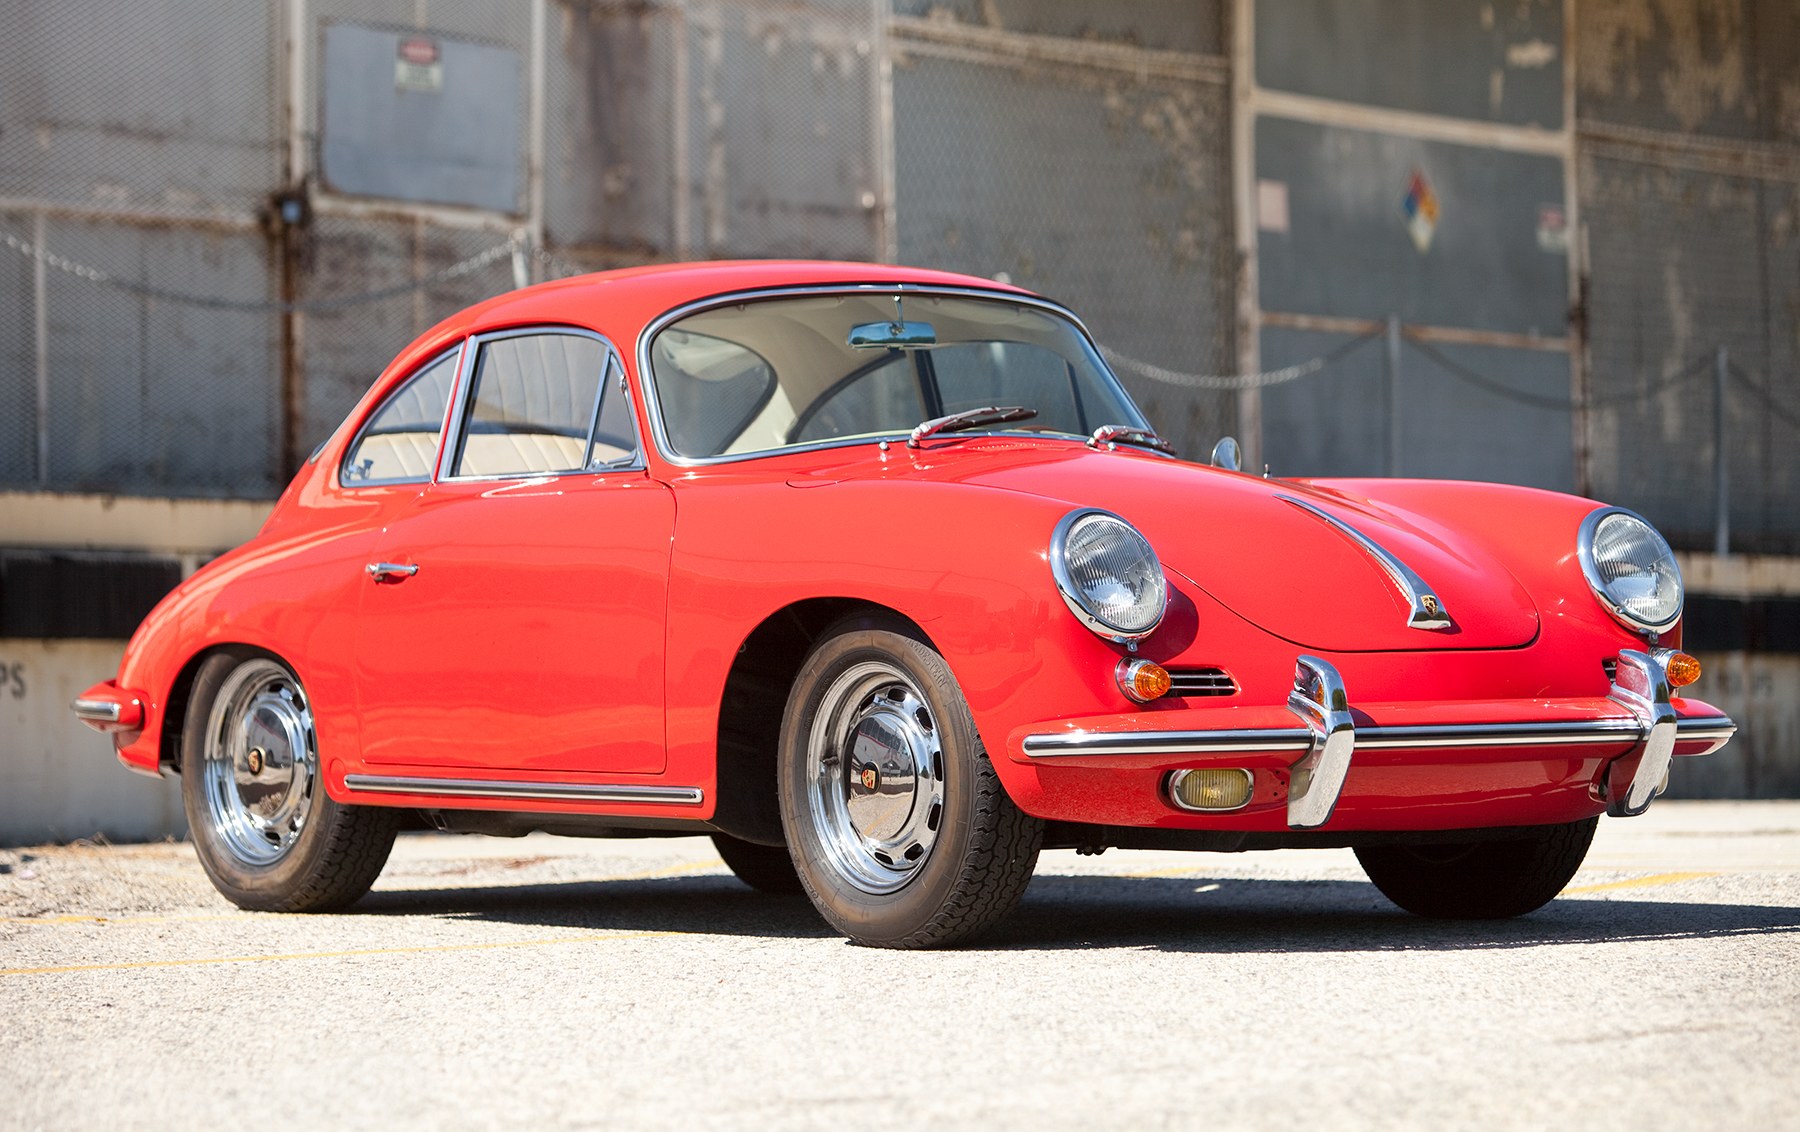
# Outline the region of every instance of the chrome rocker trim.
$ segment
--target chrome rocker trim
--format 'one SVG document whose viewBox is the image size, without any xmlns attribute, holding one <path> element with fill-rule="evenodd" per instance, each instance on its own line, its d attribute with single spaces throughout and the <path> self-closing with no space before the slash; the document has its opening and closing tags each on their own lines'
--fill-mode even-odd
<svg viewBox="0 0 1800 1132">
<path fill-rule="evenodd" d="M 700 788 L 635 785 L 592 785 L 366 775 L 347 775 L 345 785 L 353 791 L 365 793 L 456 797 L 486 797 L 510 799 L 607 803 L 700 805 L 705 797 Z"/>
<path fill-rule="evenodd" d="M 1023 740 L 1023 753 L 1032 760 L 1089 757 L 1174 757 L 1225 753 L 1294 752 L 1287 820 L 1292 829 L 1316 828 L 1330 819 L 1355 750 L 1553 746 L 1636 743 L 1642 754 L 1636 775 L 1623 791 L 1606 788 L 1609 815 L 1632 816 L 1643 813 L 1663 783 L 1677 742 L 1710 742 L 1703 755 L 1719 750 L 1736 732 L 1735 722 L 1723 715 L 1680 719 L 1674 712 L 1662 663 L 1643 651 L 1621 650 L 1610 698 L 1632 712 L 1630 717 L 1583 720 L 1354 727 L 1342 678 L 1328 662 L 1314 656 L 1299 656 L 1287 707 L 1303 720 L 1305 727 L 1200 731 L 1084 732 L 1030 735 Z"/>
<path fill-rule="evenodd" d="M 118 723 L 122 717 L 122 706 L 118 702 L 79 698 L 71 702 L 70 708 L 77 717 L 85 721 L 105 723 Z"/>
<path fill-rule="evenodd" d="M 1430 586 L 1398 557 L 1370 537 L 1346 522 L 1310 503 L 1289 495 L 1277 493 L 1275 498 L 1298 507 L 1324 522 L 1353 542 L 1376 562 L 1389 577 L 1409 606 L 1408 627 L 1423 630 L 1445 629 L 1451 626 L 1449 612 Z"/>
</svg>

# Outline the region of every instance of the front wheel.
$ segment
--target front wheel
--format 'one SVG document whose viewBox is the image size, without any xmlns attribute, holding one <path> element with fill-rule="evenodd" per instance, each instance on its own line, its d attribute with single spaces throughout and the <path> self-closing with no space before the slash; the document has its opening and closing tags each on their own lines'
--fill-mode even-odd
<svg viewBox="0 0 1800 1132">
<path fill-rule="evenodd" d="M 1420 916 L 1449 919 L 1503 919 L 1525 914 L 1546 904 L 1564 888 L 1583 862 L 1596 828 L 1597 817 L 1571 823 L 1539 827 L 1518 839 L 1415 846 L 1380 846 L 1355 849 L 1357 857 L 1372 883 L 1397 906 Z"/>
<path fill-rule="evenodd" d="M 223 652 L 206 659 L 196 675 L 182 732 L 181 759 L 183 804 L 200 862 L 219 892 L 241 908 L 264 911 L 309 912 L 337 910 L 361 898 L 379 874 L 394 843 L 399 815 L 397 810 L 339 804 L 328 797 L 323 786 L 310 702 L 294 671 L 273 657 L 263 653 Z"/>
<path fill-rule="evenodd" d="M 855 942 L 876 947 L 923 948 L 961 941 L 993 925 L 1016 905 L 1029 882 L 1042 840 L 1042 823 L 1016 809 L 996 776 L 953 675 L 943 658 L 910 628 L 884 619 L 841 622 L 817 644 L 795 681 L 783 720 L 779 752 L 779 791 L 783 823 L 802 885 L 824 918 Z"/>
</svg>

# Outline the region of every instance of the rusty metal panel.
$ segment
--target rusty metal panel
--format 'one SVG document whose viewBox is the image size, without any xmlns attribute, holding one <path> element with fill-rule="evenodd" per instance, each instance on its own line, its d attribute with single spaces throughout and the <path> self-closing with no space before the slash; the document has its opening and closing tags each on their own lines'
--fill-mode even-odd
<svg viewBox="0 0 1800 1132">
<path fill-rule="evenodd" d="M 1645 512 L 1681 547 L 1711 548 L 1715 517 L 1713 498 L 1716 351 L 1727 350 L 1726 421 L 1730 524 L 1734 549 L 1800 554 L 1800 399 L 1794 378 L 1800 360 L 1800 185 L 1589 156 L 1582 166 L 1583 204 L 1590 253 L 1589 348 L 1594 396 L 1606 402 L 1592 420 L 1595 492 Z"/>
<path fill-rule="evenodd" d="M 37 474 L 36 341 L 33 261 L 0 248 L 0 488 L 34 484 Z M 22 238 L 30 236 L 32 229 L 30 219 L 22 214 L 0 213 L 0 231 Z"/>
<path fill-rule="evenodd" d="M 967 24 L 999 30 L 1060 37 L 1153 50 L 1218 55 L 1226 53 L 1223 22 L 1224 0 L 1189 0 L 1175 5 L 1163 0 L 1117 0 L 1099 5 L 1087 0 L 893 0 L 895 15 Z"/>
<path fill-rule="evenodd" d="M 1562 244 L 1539 238 L 1548 210 L 1563 216 L 1563 163 L 1553 158 L 1265 118 L 1256 125 L 1258 179 L 1277 187 L 1286 201 L 1285 229 L 1262 214 L 1258 239 L 1262 307 L 1269 310 L 1379 319 L 1397 313 L 1403 321 L 1557 337 L 1567 332 L 1567 265 Z M 1414 172 L 1424 173 L 1438 202 L 1438 220 L 1424 251 L 1410 234 L 1404 204 Z"/>
<path fill-rule="evenodd" d="M 432 203 L 457 204 L 511 213 L 522 212 L 523 163 L 522 140 L 526 132 L 523 61 L 513 50 L 431 34 L 402 32 L 341 23 L 324 27 L 321 95 L 320 175 L 327 188 L 346 193 Z M 402 57 L 417 50 L 418 60 Z"/>
<path fill-rule="evenodd" d="M 1440 0 L 1258 0 L 1255 6 L 1256 77 L 1260 86 L 1362 104 L 1493 122 L 1558 128 L 1563 120 L 1563 0 L 1522 0 L 1516 3 L 1444 3 Z"/>
<path fill-rule="evenodd" d="M 869 259 L 877 257 L 880 186 L 876 155 L 873 68 L 874 38 L 869 8 L 857 8 L 846 14 L 824 6 L 745 6 L 690 8 L 687 63 L 688 147 L 686 158 L 694 246 L 710 257 L 758 256 Z"/>
<path fill-rule="evenodd" d="M 1704 2 L 1669 3 L 1656 0 L 1584 0 L 1577 8 L 1578 93 L 1580 118 L 1617 125 L 1748 140 L 1800 141 L 1800 10 L 1789 0 L 1708 0 Z"/>
<path fill-rule="evenodd" d="M 1389 384 L 1390 356 L 1384 338 L 1375 337 L 1307 378 L 1266 389 L 1263 395 L 1265 433 L 1264 456 L 1275 474 L 1286 476 L 1403 476 L 1505 482 L 1562 491 L 1573 491 L 1574 471 L 1570 432 L 1568 359 L 1560 352 L 1480 346 L 1402 342 L 1398 355 L 1398 384 Z M 1283 328 L 1266 328 L 1261 339 L 1265 366 L 1274 368 L 1301 363 L 1346 346 L 1346 336 Z"/>
<path fill-rule="evenodd" d="M 253 211 L 279 173 L 279 157 L 271 76 L 276 65 L 277 4 L 197 5 L 174 0 L 121 4 L 98 0 L 40 3 L 29 0 L 0 1 L 0 195 L 62 201 L 106 208 L 182 212 Z"/>
<path fill-rule="evenodd" d="M 1227 165 L 1229 121 L 1226 90 L 1217 83 L 1153 79 L 1117 71 L 1000 60 L 987 63 L 941 58 L 898 44 L 894 80 L 897 224 L 900 260 L 991 276 L 1001 275 L 1073 305 L 1101 342 L 1127 355 L 1173 371 L 1226 374 L 1233 368 L 1233 250 Z M 1155 383 L 1124 369 L 1120 373 L 1155 425 L 1189 455 L 1203 455 L 1235 417 L 1231 395 Z"/>
<path fill-rule="evenodd" d="M 53 271 L 46 277 L 50 326 L 50 487 L 66 490 L 123 491 L 144 494 L 259 497 L 272 495 L 278 487 L 277 347 L 274 323 L 264 312 L 244 313 L 162 301 Z M 201 294 L 260 300 L 272 299 L 267 244 L 257 235 L 52 220 L 45 239 L 52 252 L 102 268 L 115 278 Z"/>
<path fill-rule="evenodd" d="M 303 452 L 328 437 L 392 359 L 417 336 L 454 312 L 512 286 L 510 262 L 504 260 L 424 288 L 371 302 L 314 311 L 305 316 L 305 352 L 303 364 L 304 418 L 298 432 Z M 493 234 L 394 221 L 323 217 L 306 234 L 301 301 L 380 290 L 430 275 L 494 245 Z"/>
<path fill-rule="evenodd" d="M 552 8 L 546 78 L 547 134 L 545 186 L 545 236 L 565 257 L 575 247 L 600 246 L 668 256 L 676 250 L 674 89 L 678 23 L 667 9 L 610 0 L 561 0 Z"/>
</svg>

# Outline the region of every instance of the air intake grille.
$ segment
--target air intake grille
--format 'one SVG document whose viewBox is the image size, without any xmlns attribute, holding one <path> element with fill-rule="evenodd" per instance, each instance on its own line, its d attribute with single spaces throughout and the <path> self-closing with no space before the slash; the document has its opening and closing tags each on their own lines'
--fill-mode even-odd
<svg viewBox="0 0 1800 1132">
<path fill-rule="evenodd" d="M 1238 692 L 1238 686 L 1228 672 L 1219 667 L 1201 667 L 1197 668 L 1169 668 L 1171 679 L 1171 695 L 1183 697 L 1222 696 L 1232 695 Z"/>
</svg>

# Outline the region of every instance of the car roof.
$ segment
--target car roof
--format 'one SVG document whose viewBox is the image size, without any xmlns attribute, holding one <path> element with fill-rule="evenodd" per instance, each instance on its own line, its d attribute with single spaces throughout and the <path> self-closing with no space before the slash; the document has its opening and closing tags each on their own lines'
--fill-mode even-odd
<svg viewBox="0 0 1800 1132">
<path fill-rule="evenodd" d="M 511 325 L 562 323 L 612 328 L 615 333 L 635 333 L 654 318 L 683 305 L 715 295 L 772 288 L 854 284 L 885 285 L 900 284 L 981 289 L 1016 294 L 1029 293 L 1009 284 L 951 272 L 870 263 L 769 260 L 663 264 L 594 273 L 548 282 L 488 299 L 447 319 L 426 336 L 436 339 L 446 332 L 469 333 Z M 634 344 L 623 340 L 617 344 L 628 352 Z"/>
</svg>

